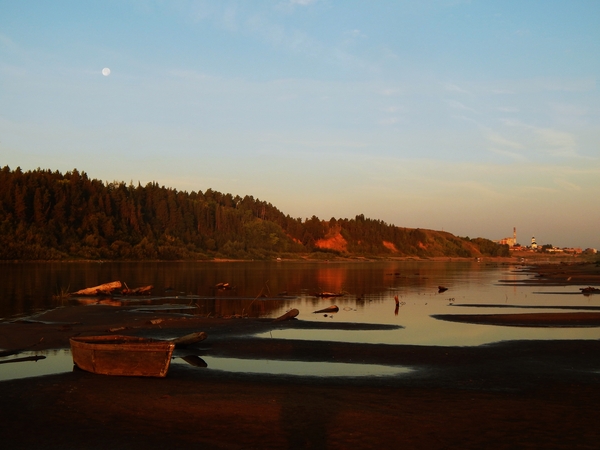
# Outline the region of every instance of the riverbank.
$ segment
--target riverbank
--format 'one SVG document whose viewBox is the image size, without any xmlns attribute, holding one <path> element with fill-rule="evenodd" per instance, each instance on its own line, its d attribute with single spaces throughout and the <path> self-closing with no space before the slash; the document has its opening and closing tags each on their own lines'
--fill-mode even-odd
<svg viewBox="0 0 600 450">
<path fill-rule="evenodd" d="M 14 264 L 31 263 L 35 264 L 44 263 L 60 264 L 73 263 L 95 263 L 134 262 L 155 263 L 159 262 L 202 263 L 228 263 L 237 262 L 244 263 L 262 261 L 284 262 L 291 263 L 297 262 L 302 263 L 307 262 L 316 263 L 345 262 L 343 263 L 356 262 L 391 261 L 420 261 L 457 262 L 501 263 L 512 264 L 554 264 L 565 263 L 569 264 L 576 263 L 593 263 L 599 261 L 600 257 L 595 254 L 554 253 L 527 251 L 511 251 L 510 256 L 490 256 L 484 255 L 468 257 L 450 256 L 398 256 L 393 254 L 385 255 L 364 255 L 330 252 L 285 254 L 280 257 L 263 259 L 219 258 L 167 260 L 152 259 L 142 260 L 129 260 L 125 259 L 113 260 L 87 259 L 28 260 L 2 260 L 1 263 Z"/>
<path fill-rule="evenodd" d="M 95 305 L 58 308 L 35 317 L 0 324 L 0 346 L 8 350 L 34 346 L 38 350 L 67 348 L 69 336 L 118 333 L 167 339 L 194 331 L 206 331 L 209 338 L 189 350 L 193 355 L 273 361 L 301 361 L 305 363 L 338 363 L 393 366 L 410 369 L 407 373 L 383 376 L 303 376 L 252 374 L 216 371 L 184 364 L 173 364 L 166 379 L 129 378 L 93 375 L 79 370 L 55 375 L 0 382 L 0 438 L 7 448 L 75 449 L 86 448 L 177 448 L 190 447 L 214 449 L 291 448 L 366 448 L 400 446 L 407 448 L 595 448 L 600 438 L 600 415 L 596 412 L 600 399 L 600 340 L 536 341 L 515 341 L 468 347 L 365 344 L 254 338 L 255 334 L 288 327 L 311 329 L 326 325 L 300 321 L 276 322 L 266 319 L 190 317 L 159 312 L 145 313 L 122 307 Z M 559 282 L 569 283 L 582 272 L 591 281 L 598 275 L 598 266 L 562 265 Z M 558 316 L 530 316 L 528 326 L 574 326 L 551 322 Z M 600 317 L 592 311 L 578 311 L 588 327 L 600 327 Z M 517 326 L 525 314 L 499 316 L 503 325 Z M 541 276 L 539 282 L 557 282 L 554 276 Z M 488 315 L 473 315 L 463 319 L 475 322 Z M 348 330 L 364 328 L 364 324 L 346 324 Z M 546 273 L 547 268 L 539 266 L 539 273 Z"/>
</svg>

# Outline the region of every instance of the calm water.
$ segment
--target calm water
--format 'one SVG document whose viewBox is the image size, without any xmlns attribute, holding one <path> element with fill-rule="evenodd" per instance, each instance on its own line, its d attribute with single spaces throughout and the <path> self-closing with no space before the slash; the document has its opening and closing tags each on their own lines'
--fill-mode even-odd
<svg viewBox="0 0 600 450">
<path fill-rule="evenodd" d="M 433 314 L 458 314 L 550 312 L 568 312 L 564 307 L 584 310 L 600 308 L 600 294 L 586 297 L 579 293 L 579 286 L 559 287 L 509 285 L 499 280 L 517 281 L 525 277 L 520 266 L 478 262 L 413 262 L 307 263 L 283 262 L 186 263 L 88 263 L 0 264 L 0 316 L 4 322 L 50 309 L 84 303 L 94 308 L 99 299 L 54 300 L 53 295 L 65 291 L 73 291 L 117 280 L 123 281 L 131 288 L 148 285 L 154 285 L 152 297 L 100 299 L 100 303 L 149 309 L 163 305 L 194 307 L 181 311 L 189 314 L 222 315 L 244 314 L 253 317 L 277 317 L 292 308 L 300 309 L 299 320 L 328 323 L 324 331 L 277 328 L 261 337 L 285 339 L 313 339 L 352 342 L 429 345 L 477 345 L 505 340 L 526 339 L 600 339 L 600 328 L 537 328 L 463 324 L 433 319 Z M 240 371 L 279 373 L 295 373 L 301 369 L 290 362 L 272 362 L 265 370 L 265 360 L 255 365 L 250 361 L 227 361 L 214 358 L 207 365 L 218 370 L 231 370 L 232 363 Z M 336 329 L 336 324 L 342 322 L 393 325 L 387 329 L 355 331 Z M 59 352 L 43 360 L 18 364 L 0 364 L 0 380 L 7 366 L 45 366 L 61 358 Z M 330 366 L 326 369 L 308 368 L 313 373 L 325 372 L 361 374 L 364 369 Z M 319 292 L 344 292 L 345 296 L 325 299 L 314 296 Z M 334 304 L 340 308 L 337 313 L 313 313 Z M 219 283 L 229 283 L 231 289 L 220 290 L 215 287 Z M 63 352 L 64 365 L 70 365 L 68 350 Z M 0 349 L 4 346 L 2 335 L 4 325 L 0 324 Z M 439 285 L 449 288 L 446 292 L 438 293 Z M 400 306 L 396 309 L 394 295 L 399 296 Z"/>
</svg>

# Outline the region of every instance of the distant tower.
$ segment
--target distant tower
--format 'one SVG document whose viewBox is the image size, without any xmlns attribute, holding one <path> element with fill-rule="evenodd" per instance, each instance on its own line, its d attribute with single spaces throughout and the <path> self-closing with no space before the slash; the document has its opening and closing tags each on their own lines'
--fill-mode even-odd
<svg viewBox="0 0 600 450">
<path fill-rule="evenodd" d="M 536 237 L 532 237 L 531 242 L 531 248 L 533 249 L 537 249 L 537 244 L 535 238 Z"/>
<path fill-rule="evenodd" d="M 516 227 L 514 227 L 513 230 L 513 246 L 516 246 L 517 244 L 516 231 Z"/>
</svg>

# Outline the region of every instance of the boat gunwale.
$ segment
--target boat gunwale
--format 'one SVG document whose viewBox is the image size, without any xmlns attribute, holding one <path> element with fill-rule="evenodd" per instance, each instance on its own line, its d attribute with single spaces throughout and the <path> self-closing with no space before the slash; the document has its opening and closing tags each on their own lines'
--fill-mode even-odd
<svg viewBox="0 0 600 450">
<path fill-rule="evenodd" d="M 70 338 L 71 345 L 92 350 L 113 351 L 167 351 L 175 348 L 175 344 L 171 342 L 156 340 L 148 338 L 119 335 L 108 335 L 106 336 L 93 336 L 83 337 L 79 336 Z"/>
</svg>

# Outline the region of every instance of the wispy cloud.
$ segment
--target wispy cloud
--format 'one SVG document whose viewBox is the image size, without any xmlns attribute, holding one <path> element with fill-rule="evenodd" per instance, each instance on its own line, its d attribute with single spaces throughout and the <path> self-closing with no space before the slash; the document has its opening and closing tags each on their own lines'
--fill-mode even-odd
<svg viewBox="0 0 600 450">
<path fill-rule="evenodd" d="M 581 191 L 581 186 L 561 178 L 557 179 L 553 181 L 560 187 L 566 190 L 571 191 Z"/>
<path fill-rule="evenodd" d="M 364 38 L 367 36 L 358 29 L 354 29 L 350 31 L 345 32 L 347 33 L 345 34 L 355 38 L 362 37 L 360 38 Z"/>
<path fill-rule="evenodd" d="M 507 147 L 513 149 L 521 150 L 524 149 L 524 145 L 518 142 L 511 140 L 505 138 L 495 133 L 491 132 L 486 136 L 489 141 L 493 144 L 499 145 L 503 147 Z"/>
<path fill-rule="evenodd" d="M 228 5 L 222 15 L 222 23 L 225 29 L 232 31 L 237 31 L 238 27 L 237 8 L 232 5 Z"/>
<path fill-rule="evenodd" d="M 290 0 L 289 3 L 295 5 L 303 6 L 307 6 L 313 3 L 316 3 L 317 0 Z"/>
<path fill-rule="evenodd" d="M 384 96 L 395 96 L 402 95 L 404 92 L 405 91 L 399 88 L 385 88 L 387 89 L 383 89 L 380 93 Z"/>
<path fill-rule="evenodd" d="M 583 116 L 589 113 L 589 109 L 588 108 L 575 105 L 571 104 L 561 103 L 556 103 L 552 102 L 548 104 L 552 111 L 560 115 L 571 116 Z"/>
<path fill-rule="evenodd" d="M 11 38 L 6 35 L 2 33 L 0 33 L 0 48 L 4 48 L 6 50 L 13 51 L 17 51 L 18 47 Z"/>
<path fill-rule="evenodd" d="M 520 111 L 519 108 L 513 107 L 498 107 L 497 110 L 501 112 L 510 113 L 515 113 Z"/>
<path fill-rule="evenodd" d="M 389 113 L 403 113 L 407 112 L 407 109 L 405 107 L 395 106 L 389 106 L 385 108 L 384 107 L 383 111 Z"/>
<path fill-rule="evenodd" d="M 528 29 L 519 29 L 514 32 L 515 35 L 520 36 L 526 36 L 531 34 L 530 30 Z"/>
<path fill-rule="evenodd" d="M 478 114 L 477 113 L 475 109 L 468 106 L 458 101 L 450 99 L 446 99 L 445 102 L 450 108 L 462 111 L 466 111 L 474 113 Z"/>
<path fill-rule="evenodd" d="M 527 142 L 526 146 L 541 153 L 556 157 L 579 157 L 577 150 L 577 144 L 574 135 L 571 133 L 550 128 L 539 127 L 523 123 L 517 120 L 509 119 L 504 119 L 500 121 L 508 127 L 513 127 L 524 132 L 523 137 Z"/>
<path fill-rule="evenodd" d="M 522 79 L 498 81 L 488 88 L 489 92 L 498 95 L 549 92 L 590 92 L 596 90 L 596 79 L 593 77 L 551 78 L 536 78 Z"/>
<path fill-rule="evenodd" d="M 469 91 L 466 90 L 455 84 L 446 82 L 441 84 L 442 85 L 446 91 L 458 93 L 469 94 Z"/>
<path fill-rule="evenodd" d="M 520 161 L 522 162 L 527 160 L 527 159 L 523 154 L 511 151 L 505 150 L 507 149 L 501 149 L 494 147 L 490 147 L 490 151 L 496 154 L 506 157 L 515 161 Z"/>
<path fill-rule="evenodd" d="M 476 120 L 471 117 L 468 117 L 464 115 L 460 114 L 452 114 L 450 117 L 454 119 L 466 122 L 475 125 L 479 128 L 481 127 L 481 124 Z"/>
<path fill-rule="evenodd" d="M 291 13 L 298 7 L 302 8 L 303 7 L 307 7 L 318 2 L 320 0 L 286 0 L 278 3 L 275 7 L 275 9 L 289 13 Z"/>
<path fill-rule="evenodd" d="M 569 133 L 547 128 L 534 128 L 534 131 L 540 143 L 542 148 L 547 150 L 551 155 L 560 157 L 573 156 L 577 156 L 575 137 Z"/>
</svg>

